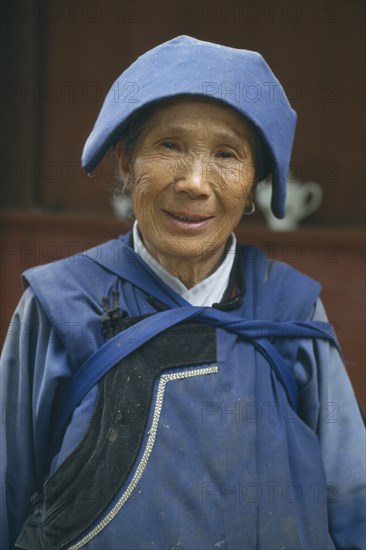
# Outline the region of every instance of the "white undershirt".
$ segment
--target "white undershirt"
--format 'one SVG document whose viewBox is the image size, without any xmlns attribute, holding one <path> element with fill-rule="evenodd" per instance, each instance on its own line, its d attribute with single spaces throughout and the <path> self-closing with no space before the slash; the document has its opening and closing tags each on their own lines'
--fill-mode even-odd
<svg viewBox="0 0 366 550">
<path fill-rule="evenodd" d="M 179 279 L 168 272 L 157 260 L 153 258 L 144 245 L 139 233 L 137 221 L 134 222 L 133 230 L 134 250 L 165 283 L 188 302 L 192 305 L 197 306 L 212 306 L 212 304 L 220 302 L 228 285 L 230 274 L 234 260 L 236 248 L 236 238 L 233 232 L 230 237 L 230 245 L 228 250 L 224 259 L 217 269 L 208 277 L 190 289 L 188 289 Z"/>
</svg>

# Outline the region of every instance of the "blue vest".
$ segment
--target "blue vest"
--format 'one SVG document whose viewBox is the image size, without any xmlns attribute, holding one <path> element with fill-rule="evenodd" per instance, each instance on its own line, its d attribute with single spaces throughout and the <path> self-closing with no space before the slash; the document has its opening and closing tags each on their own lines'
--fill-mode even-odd
<svg viewBox="0 0 366 550">
<path fill-rule="evenodd" d="M 327 525 L 326 483 L 318 440 L 307 419 L 317 404 L 306 387 L 299 395 L 299 416 L 289 404 L 289 390 L 274 367 L 270 353 L 279 354 L 290 370 L 299 355 L 302 362 L 314 362 L 313 339 L 331 339 L 330 335 L 307 322 L 319 293 L 319 284 L 285 264 L 268 260 L 258 248 L 238 246 L 247 290 L 242 304 L 230 313 L 207 308 L 193 308 L 162 283 L 128 246 L 128 235 L 80 255 L 26 271 L 25 276 L 63 342 L 75 369 L 74 381 L 60 381 L 60 404 L 66 405 L 65 396 L 72 395 L 68 423 L 43 490 L 17 541 L 18 548 L 71 549 L 81 548 L 136 549 L 185 548 L 190 550 L 255 548 L 334 549 Z M 115 289 L 120 292 L 120 306 L 130 319 L 145 317 L 105 344 L 100 328 L 101 298 Z M 150 295 L 170 308 L 159 313 Z M 87 377 L 91 378 L 78 395 Z"/>
</svg>

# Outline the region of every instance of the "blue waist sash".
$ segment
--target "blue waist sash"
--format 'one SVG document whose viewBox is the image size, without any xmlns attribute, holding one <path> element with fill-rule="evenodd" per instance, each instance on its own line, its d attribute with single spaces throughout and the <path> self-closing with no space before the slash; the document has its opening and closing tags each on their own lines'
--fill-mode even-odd
<svg viewBox="0 0 366 550">
<path fill-rule="evenodd" d="M 214 308 L 192 306 L 161 281 L 155 274 L 128 245 L 122 243 L 124 257 L 129 261 L 115 262 L 111 255 L 89 255 L 90 259 L 158 300 L 171 309 L 167 311 L 160 312 L 142 320 L 111 339 L 90 356 L 65 384 L 59 402 L 59 411 L 54 432 L 54 441 L 58 442 L 75 408 L 82 400 L 93 386 L 99 382 L 106 373 L 123 359 L 155 336 L 175 325 L 193 319 L 197 322 L 215 326 L 236 334 L 251 343 L 268 361 L 285 390 L 289 403 L 297 411 L 298 387 L 292 373 L 280 354 L 269 339 L 276 338 L 294 339 L 307 338 L 318 338 L 337 343 L 331 324 L 319 322 L 296 321 L 278 322 L 250 320 Z"/>
</svg>

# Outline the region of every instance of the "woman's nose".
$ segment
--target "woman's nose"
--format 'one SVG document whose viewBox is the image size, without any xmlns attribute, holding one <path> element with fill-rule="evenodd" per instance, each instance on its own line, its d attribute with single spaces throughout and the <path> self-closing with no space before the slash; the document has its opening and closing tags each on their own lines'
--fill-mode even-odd
<svg viewBox="0 0 366 550">
<path fill-rule="evenodd" d="M 175 183 L 175 190 L 179 193 L 186 193 L 191 198 L 197 198 L 208 197 L 212 192 L 210 181 L 210 166 L 209 162 L 199 159 L 190 159 L 185 162 Z"/>
</svg>

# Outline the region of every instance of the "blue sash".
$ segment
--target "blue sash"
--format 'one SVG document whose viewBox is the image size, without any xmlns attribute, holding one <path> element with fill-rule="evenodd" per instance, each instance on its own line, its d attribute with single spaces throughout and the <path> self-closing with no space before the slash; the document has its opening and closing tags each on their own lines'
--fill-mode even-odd
<svg viewBox="0 0 366 550">
<path fill-rule="evenodd" d="M 54 442 L 59 441 L 73 411 L 94 385 L 98 383 L 106 373 L 123 359 L 158 334 L 181 322 L 193 319 L 197 322 L 212 325 L 227 330 L 252 343 L 256 350 L 264 356 L 270 364 L 286 393 L 289 403 L 297 411 L 298 393 L 297 384 L 288 366 L 269 339 L 272 338 L 297 339 L 304 338 L 319 338 L 337 343 L 332 327 L 328 323 L 299 321 L 276 322 L 268 321 L 253 321 L 210 307 L 196 307 L 191 305 L 161 281 L 139 256 L 126 244 L 120 242 L 119 246 L 123 247 L 124 262 L 118 262 L 109 254 L 88 255 L 90 259 L 161 302 L 172 309 L 160 312 L 148 317 L 109 340 L 88 358 L 70 379 L 65 383 L 59 403 L 59 411 L 54 432 Z"/>
</svg>

